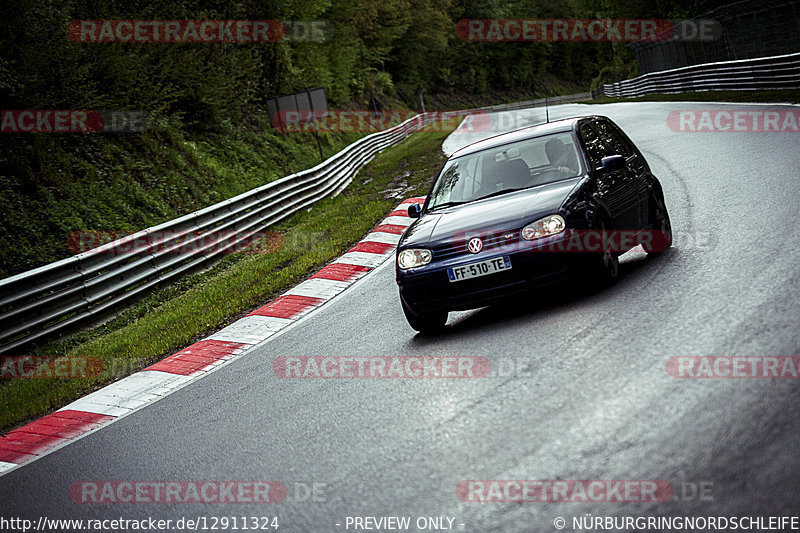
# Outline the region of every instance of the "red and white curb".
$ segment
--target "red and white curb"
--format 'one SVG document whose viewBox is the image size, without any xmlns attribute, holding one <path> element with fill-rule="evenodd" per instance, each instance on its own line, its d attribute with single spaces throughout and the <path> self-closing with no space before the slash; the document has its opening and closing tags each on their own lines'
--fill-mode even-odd
<svg viewBox="0 0 800 533">
<path fill-rule="evenodd" d="M 424 202 L 424 198 L 411 198 L 402 203 L 356 246 L 306 280 L 270 302 L 208 337 L 146 368 L 86 396 L 54 412 L 0 437 L 0 475 L 45 455 L 113 421 L 155 402 L 188 383 L 196 380 L 226 363 L 244 354 L 250 349 L 336 296 L 361 277 L 384 262 L 394 250 L 403 232 L 413 220 L 407 214 L 408 205 Z"/>
</svg>

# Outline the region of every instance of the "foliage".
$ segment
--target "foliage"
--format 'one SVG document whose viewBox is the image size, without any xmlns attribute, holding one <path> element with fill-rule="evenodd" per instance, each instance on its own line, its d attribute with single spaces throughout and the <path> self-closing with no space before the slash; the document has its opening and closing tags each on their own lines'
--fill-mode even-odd
<svg viewBox="0 0 800 533">
<path fill-rule="evenodd" d="M 281 136 L 270 130 L 264 108 L 265 98 L 324 85 L 331 108 L 366 107 L 371 95 L 388 104 L 399 101 L 415 107 L 414 95 L 422 87 L 430 110 L 574 92 L 636 73 L 634 55 L 625 43 L 466 42 L 454 31 L 459 20 L 473 18 L 536 18 L 677 17 L 694 15 L 718 5 L 720 0 L 570 0 L 562 2 L 531 0 L 236 0 L 227 3 L 216 0 L 22 0 L 4 3 L 0 26 L 0 92 L 3 109 L 99 109 L 144 111 L 150 115 L 150 130 L 142 134 L 88 135 L 0 133 L 0 193 L 4 207 L 0 220 L 0 278 L 69 255 L 64 238 L 72 231 L 88 229 L 134 231 L 205 206 L 316 162 L 317 144 L 311 135 Z M 175 20 L 190 19 L 324 21 L 330 26 L 323 42 L 283 40 L 269 43 L 234 44 L 84 43 L 72 41 L 66 32 L 71 20 Z M 328 135 L 323 138 L 328 155 L 356 135 Z"/>
</svg>

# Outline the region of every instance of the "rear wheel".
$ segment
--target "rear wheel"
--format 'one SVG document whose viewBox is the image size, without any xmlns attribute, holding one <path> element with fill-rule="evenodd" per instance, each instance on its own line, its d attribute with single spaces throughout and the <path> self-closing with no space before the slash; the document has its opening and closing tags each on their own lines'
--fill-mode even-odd
<svg viewBox="0 0 800 533">
<path fill-rule="evenodd" d="M 448 314 L 446 311 L 441 311 L 425 313 L 418 313 L 409 308 L 401 298 L 401 304 L 406 318 L 410 326 L 415 330 L 422 333 L 432 333 L 441 330 L 444 326 L 447 320 Z"/>
<path fill-rule="evenodd" d="M 648 238 L 642 242 L 642 246 L 648 254 L 657 254 L 665 251 L 672 245 L 672 231 L 670 219 L 663 199 L 654 193 L 651 202 L 653 215 L 651 224 L 652 230 Z"/>
</svg>

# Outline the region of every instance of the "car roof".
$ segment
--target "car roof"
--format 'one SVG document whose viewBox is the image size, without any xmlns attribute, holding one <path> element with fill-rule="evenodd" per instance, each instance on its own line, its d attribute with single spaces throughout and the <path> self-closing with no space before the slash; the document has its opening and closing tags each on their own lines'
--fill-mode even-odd
<svg viewBox="0 0 800 533">
<path fill-rule="evenodd" d="M 475 142 L 459 149 L 450 156 L 451 159 L 525 139 L 537 137 L 554 133 L 559 133 L 572 131 L 579 120 L 598 117 L 594 115 L 583 116 L 567 118 L 540 124 L 504 133 L 481 140 Z"/>
</svg>

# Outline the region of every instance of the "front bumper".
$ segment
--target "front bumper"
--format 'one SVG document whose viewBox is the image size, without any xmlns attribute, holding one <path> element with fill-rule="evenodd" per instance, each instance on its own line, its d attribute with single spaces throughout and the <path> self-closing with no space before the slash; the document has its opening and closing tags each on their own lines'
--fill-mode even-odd
<svg viewBox="0 0 800 533">
<path fill-rule="evenodd" d="M 577 254 L 552 251 L 552 245 L 561 237 L 557 236 L 537 241 L 522 241 L 513 245 L 496 247 L 476 254 L 467 253 L 437 261 L 436 252 L 431 263 L 423 267 L 407 270 L 396 269 L 400 296 L 409 308 L 418 313 L 463 310 L 484 306 L 502 298 L 534 288 L 563 280 L 577 263 Z M 450 282 L 447 269 L 502 256 L 510 257 L 511 269 L 474 278 Z"/>
</svg>

